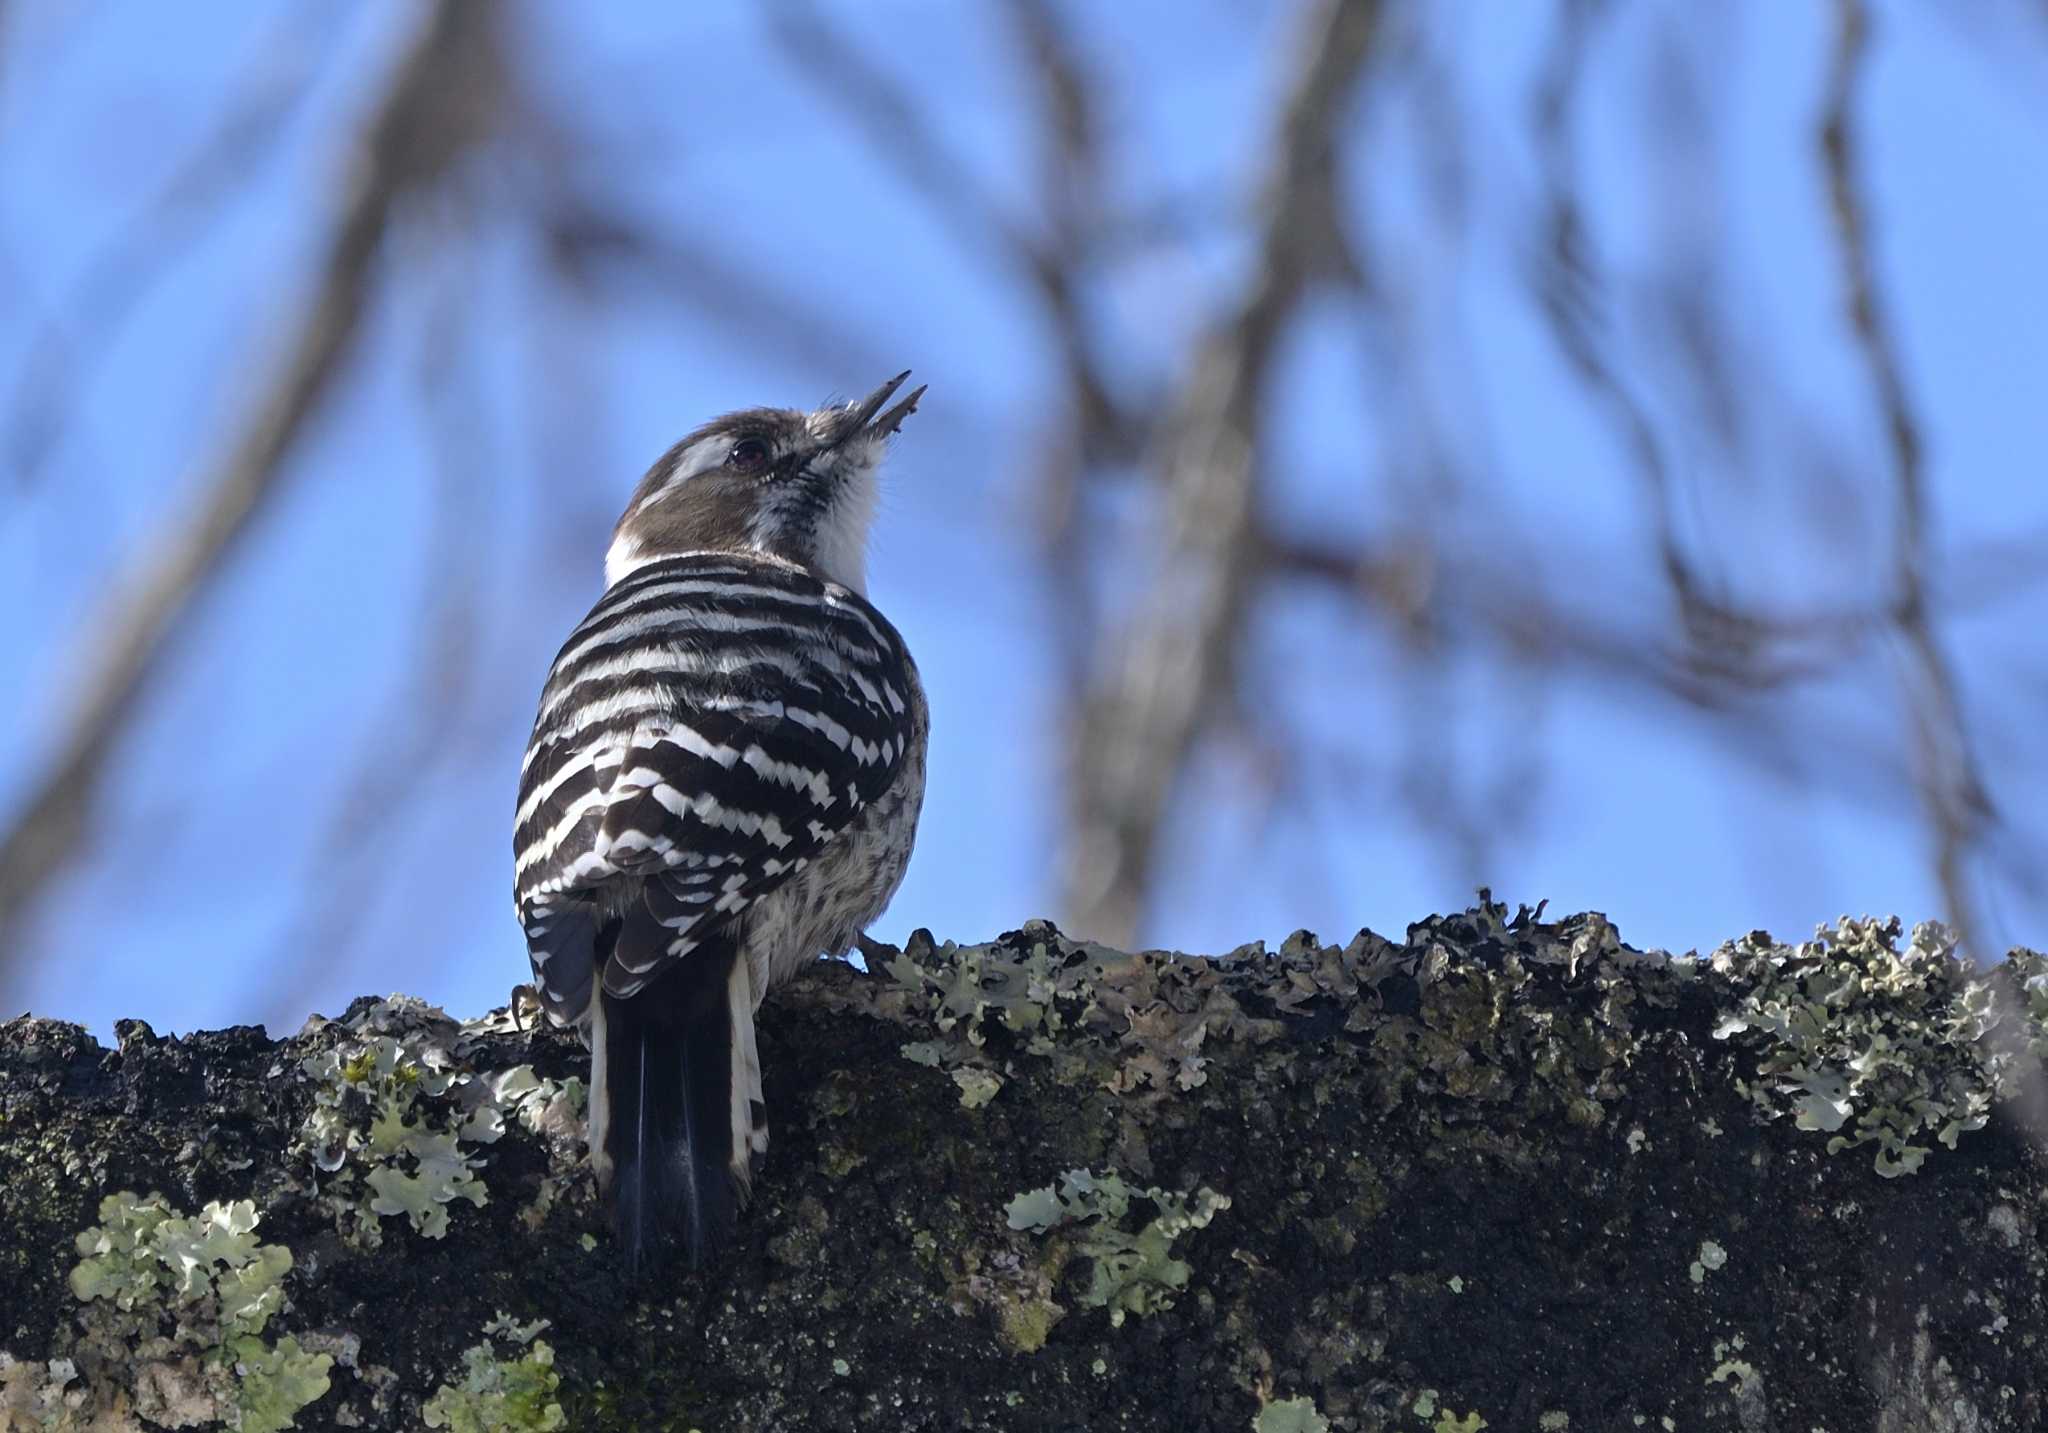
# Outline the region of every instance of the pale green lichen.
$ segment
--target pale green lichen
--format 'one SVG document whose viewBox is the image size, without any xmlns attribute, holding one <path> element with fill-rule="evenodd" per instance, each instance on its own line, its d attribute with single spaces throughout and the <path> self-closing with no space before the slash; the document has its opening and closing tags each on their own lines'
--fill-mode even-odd
<svg viewBox="0 0 2048 1433">
<path fill-rule="evenodd" d="M 286 1335 L 270 1346 L 251 1336 L 232 1340 L 226 1347 L 240 1385 L 237 1400 L 241 1418 L 230 1422 L 245 1433 L 291 1428 L 297 1411 L 325 1395 L 329 1387 L 330 1355 L 307 1353 L 295 1338 Z"/>
<path fill-rule="evenodd" d="M 1717 1362 L 1704 1379 L 1707 1385 L 1726 1384 L 1740 1424 L 1743 1428 L 1766 1428 L 1771 1426 L 1771 1412 L 1766 1394 L 1763 1373 L 1753 1363 L 1736 1356 L 1744 1350 L 1746 1341 L 1739 1333 L 1725 1340 L 1715 1339 L 1711 1355 Z"/>
<path fill-rule="evenodd" d="M 1743 1360 L 1724 1360 L 1713 1368 L 1706 1377 L 1708 1383 L 1729 1382 L 1739 1393 L 1747 1393 L 1753 1388 L 1760 1385 L 1761 1375 L 1755 1366 Z"/>
<path fill-rule="evenodd" d="M 960 1089 L 960 1102 L 963 1108 L 974 1109 L 987 1104 L 1003 1088 L 1004 1078 L 985 1063 L 979 1051 L 971 1046 L 959 1046 L 944 1040 L 905 1042 L 900 1052 L 915 1063 L 947 1071 Z"/>
<path fill-rule="evenodd" d="M 1689 1266 L 1689 1277 L 1695 1285 L 1703 1284 L 1707 1273 L 1718 1270 L 1726 1265 L 1728 1256 L 1726 1250 L 1713 1240 L 1702 1240 L 1697 1257 Z"/>
<path fill-rule="evenodd" d="M 218 1420 L 247 1433 L 273 1433 L 291 1427 L 296 1413 L 328 1391 L 331 1356 L 308 1352 L 290 1335 L 266 1341 L 263 1331 L 284 1305 L 283 1279 L 293 1266 L 291 1253 L 283 1246 L 257 1243 L 254 1232 L 260 1220 L 252 1201 L 211 1202 L 196 1216 L 184 1216 L 160 1195 L 123 1192 L 101 1200 L 99 1223 L 76 1236 L 81 1262 L 70 1273 L 70 1288 L 86 1308 L 76 1352 L 93 1373 L 84 1398 L 69 1404 L 66 1415 L 83 1420 L 95 1405 L 175 1426 Z"/>
<path fill-rule="evenodd" d="M 1374 1092 L 1384 1114 L 1408 1098 L 1445 1095 L 1478 1103 L 1511 1099 L 1584 1127 L 1599 1127 L 1620 1094 L 1636 1039 L 1634 1019 L 1644 1008 L 1671 1009 L 1700 968 L 1627 949 L 1606 918 L 1593 914 L 1543 927 L 1539 911 L 1513 910 L 1482 892 L 1478 909 L 1420 923 L 1398 944 L 1365 930 L 1340 947 L 1298 930 L 1273 951 L 1258 942 L 1219 957 L 1185 957 L 1157 951 L 1127 953 L 1063 936 L 1046 922 L 1031 922 L 987 945 L 940 944 L 918 931 L 901 953 L 879 963 L 891 978 L 859 1001 L 864 1010 L 937 1031 L 900 1047 L 906 1058 L 946 1071 L 961 1086 L 963 1103 L 979 1103 L 1018 1075 L 1021 1062 L 1043 1059 L 1057 1085 L 1098 1086 L 1117 1097 L 1118 1163 L 1148 1174 L 1143 1128 L 1176 1097 L 1205 1084 L 1212 1051 L 1222 1042 L 1276 1047 L 1282 1062 L 1293 1063 L 1290 1033 L 1302 1016 L 1332 1021 L 1379 1071 Z M 1559 973 L 1566 985 L 1592 988 L 1590 1008 L 1567 1015 L 1554 1004 Z M 1460 953 L 1489 942 L 1508 952 L 1496 965 L 1465 961 Z"/>
<path fill-rule="evenodd" d="M 1317 1408 L 1312 1398 L 1302 1396 L 1268 1402 L 1263 1406 L 1253 1421 L 1254 1433 L 1327 1433 L 1330 1425 Z"/>
<path fill-rule="evenodd" d="M 1790 1114 L 1799 1128 L 1830 1133 L 1829 1153 L 1873 1143 L 1875 1171 L 1891 1178 L 1918 1170 L 1936 1141 L 1952 1149 L 1961 1135 L 1984 1127 L 1994 1101 L 2017 1093 L 2025 1081 L 2038 1079 L 2048 1046 L 2048 963 L 2032 952 L 2016 951 L 2002 971 L 1988 972 L 1956 957 L 1953 934 L 1937 923 L 1920 923 L 1902 949 L 1900 921 L 1844 918 L 1803 944 L 1784 947 L 1759 931 L 1715 951 L 1712 966 L 1746 989 L 1740 1003 L 1714 1030 L 1717 1039 L 1741 1037 L 1759 1050 L 1758 1079 L 1741 1087 L 1767 1118 Z"/>
<path fill-rule="evenodd" d="M 973 1109 L 1001 1089 L 1001 1059 L 1019 1054 L 1050 1060 L 1057 1079 L 1098 1079 L 1115 1092 L 1191 1090 L 1206 1081 L 1202 1043 L 1219 1026 L 1246 1034 L 1250 1021 L 1223 986 L 1219 962 L 1182 960 L 1160 952 L 1127 953 L 1064 937 L 1045 921 L 1032 921 L 1005 940 L 983 945 L 934 944 L 921 933 L 884 967 L 897 985 L 893 1008 L 928 1021 L 946 1038 L 906 1043 L 904 1057 L 949 1072 L 962 1089 L 962 1103 Z"/>
<path fill-rule="evenodd" d="M 886 970 L 912 997 L 913 1003 L 926 1008 L 940 1032 L 959 1030 L 968 1043 L 979 1046 L 986 1043 L 985 1021 L 998 1021 L 1011 1032 L 1035 1039 L 1057 1034 L 1069 1022 L 1061 1007 L 1059 973 L 1052 950 L 1041 940 L 1021 960 L 998 945 L 961 947 L 950 941 L 939 947 L 909 948 L 887 963 Z"/>
<path fill-rule="evenodd" d="M 992 1072 L 976 1068 L 963 1067 L 954 1069 L 950 1074 L 961 1090 L 960 1103 L 964 1108 L 975 1109 L 988 1103 L 1001 1090 L 1003 1083 L 1002 1078 Z"/>
<path fill-rule="evenodd" d="M 535 1337 L 549 1325 L 545 1319 L 522 1325 L 502 1312 L 484 1327 L 484 1339 L 464 1352 L 464 1375 L 458 1384 L 443 1383 L 422 1409 L 427 1427 L 451 1429 L 455 1433 L 513 1433 L 564 1428 L 567 1416 L 555 1396 L 561 1382 L 553 1367 L 552 1346 Z"/>
<path fill-rule="evenodd" d="M 1740 1335 L 1729 1341 L 1714 1340 L 1714 1356 L 1718 1361 L 1706 1377 L 1706 1385 L 1725 1384 L 1735 1408 L 1735 1416 L 1744 1429 L 1765 1429 L 1772 1426 L 1772 1409 L 1763 1389 L 1763 1372 L 1748 1359 L 1733 1357 L 1744 1345 Z"/>
<path fill-rule="evenodd" d="M 904 1003 L 910 1011 L 928 1016 L 941 1033 L 958 1037 L 903 1044 L 902 1055 L 919 1064 L 948 1071 L 960 1088 L 962 1106 L 977 1109 L 1001 1090 L 1002 1079 L 987 1048 L 988 1021 L 1026 1039 L 1025 1049 L 1043 1055 L 1054 1049 L 1050 1038 L 1067 1025 L 1059 1007 L 1054 956 L 1042 942 L 1022 961 L 998 945 L 961 947 L 950 941 L 940 948 L 913 941 L 913 946 L 889 961 L 885 968 L 907 998 Z"/>
<path fill-rule="evenodd" d="M 1433 1388 L 1421 1389 L 1409 1409 L 1417 1418 L 1428 1421 L 1429 1433 L 1474 1433 L 1490 1425 L 1477 1411 L 1461 1416 L 1451 1411 L 1449 1407 L 1439 1407 L 1439 1391 Z"/>
<path fill-rule="evenodd" d="M 500 1140 L 510 1119 L 560 1142 L 573 1142 L 586 1098 L 581 1080 L 542 1080 L 528 1064 L 489 1074 L 467 1069 L 468 1034 L 433 1007 L 400 998 L 371 1005 L 347 1022 L 363 1040 L 307 1056 L 300 1067 L 315 1086 L 315 1105 L 297 1141 L 326 1181 L 328 1201 L 345 1235 L 370 1248 L 381 1240 L 378 1218 L 403 1215 L 425 1238 L 445 1237 L 451 1205 L 460 1200 L 481 1207 L 489 1198 L 480 1177 L 481 1147 Z M 544 1182 L 536 1215 L 544 1215 L 557 1190 L 552 1180 Z"/>
<path fill-rule="evenodd" d="M 498 1072 L 463 1078 L 458 1085 L 458 1095 L 471 1110 L 462 1132 L 465 1138 L 493 1144 L 506 1129 L 508 1117 L 533 1134 L 553 1137 L 574 1136 L 587 1107 L 587 1088 L 583 1080 L 573 1077 L 558 1081 L 540 1076 L 530 1064 L 519 1064 Z"/>
<path fill-rule="evenodd" d="M 90 1392 L 80 1381 L 75 1361 L 64 1357 L 45 1361 L 19 1360 L 5 1350 L 0 1350 L 0 1430 L 27 1429 L 59 1430 L 64 1433 L 84 1427 Z"/>
<path fill-rule="evenodd" d="M 1205 1186 L 1189 1196 L 1153 1187 L 1136 1191 L 1114 1172 L 1099 1176 L 1084 1168 L 1062 1174 L 1058 1187 L 1048 1186 L 1018 1195 L 1005 1209 L 1009 1228 L 1043 1234 L 1065 1225 L 1076 1225 L 1075 1252 L 1092 1261 L 1091 1281 L 1081 1298 L 1083 1306 L 1108 1308 L 1112 1327 L 1121 1326 L 1127 1313 L 1147 1314 L 1172 1307 L 1175 1295 L 1190 1281 L 1191 1265 L 1171 1255 L 1172 1242 L 1188 1230 L 1206 1227 L 1219 1211 L 1230 1208 L 1230 1199 Z M 1134 1197 L 1150 1201 L 1160 1213 L 1134 1233 L 1120 1227 Z"/>
<path fill-rule="evenodd" d="M 1063 1261 L 1053 1260 L 1049 1265 L 1021 1258 L 1015 1251 L 997 1248 L 991 1251 L 969 1250 L 965 1278 L 957 1284 L 956 1308 L 964 1312 L 970 1303 L 982 1305 L 994 1312 L 1000 1337 L 1006 1346 L 1018 1353 L 1034 1353 L 1045 1345 L 1053 1328 L 1067 1311 L 1051 1297 Z"/>
<path fill-rule="evenodd" d="M 381 1034 L 354 1048 L 323 1051 L 301 1061 L 303 1072 L 316 1083 L 316 1105 L 300 1136 L 318 1168 L 330 1175 L 329 1192 L 346 1210 L 366 1208 L 377 1215 L 406 1215 L 419 1233 L 430 1238 L 444 1237 L 448 1228 L 447 1205 L 460 1198 L 481 1207 L 488 1197 L 475 1172 L 477 1162 L 460 1148 L 464 1136 L 482 1141 L 496 1138 L 503 1128 L 463 1121 L 454 1105 L 443 1101 L 458 1078 L 444 1050 Z M 344 1219 L 344 1231 L 376 1243 L 376 1222 Z M 358 1181 L 371 1192 L 367 1201 L 349 1190 Z"/>
</svg>

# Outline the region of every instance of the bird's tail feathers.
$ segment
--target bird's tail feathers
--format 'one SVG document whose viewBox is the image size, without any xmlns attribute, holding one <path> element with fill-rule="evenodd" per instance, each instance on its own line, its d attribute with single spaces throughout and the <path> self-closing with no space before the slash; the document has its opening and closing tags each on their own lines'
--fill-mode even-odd
<svg viewBox="0 0 2048 1433">
<path fill-rule="evenodd" d="M 728 1002 L 733 1026 L 730 1120 L 734 1177 L 744 1197 L 751 1186 L 752 1159 L 766 1154 L 769 1139 L 761 1067 L 755 1039 L 754 1012 L 758 1004 L 749 962 L 743 955 L 735 961 L 728 983 Z"/>
<path fill-rule="evenodd" d="M 730 1235 L 747 1188 L 755 1111 L 759 1109 L 760 1079 L 754 1039 L 751 981 L 747 963 L 729 940 L 711 939 L 675 962 L 672 968 L 629 998 L 597 993 L 592 1032 L 591 1151 L 622 1248 L 635 1273 L 661 1263 L 679 1249 L 693 1266 L 704 1263 Z M 649 919 L 646 932 L 630 917 L 620 934 L 619 955 L 633 960 L 635 938 L 666 941 L 668 933 Z"/>
</svg>

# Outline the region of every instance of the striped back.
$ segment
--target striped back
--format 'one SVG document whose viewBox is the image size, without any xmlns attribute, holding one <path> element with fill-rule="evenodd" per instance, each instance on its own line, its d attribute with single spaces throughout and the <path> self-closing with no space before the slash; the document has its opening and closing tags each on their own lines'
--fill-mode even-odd
<svg viewBox="0 0 2048 1433">
<path fill-rule="evenodd" d="M 602 926 L 626 902 L 641 902 L 671 935 L 661 957 L 677 959 L 809 862 L 894 782 L 903 760 L 904 715 L 916 697 L 916 671 L 896 630 L 860 595 L 779 560 L 739 553 L 703 553 L 647 563 L 611 587 L 563 645 L 546 684 L 522 772 L 515 836 L 515 897 L 545 998 L 567 1018 L 581 1017 Z M 645 954 L 631 967 L 607 966 L 606 988 L 625 996 L 653 977 L 658 962 Z"/>
</svg>

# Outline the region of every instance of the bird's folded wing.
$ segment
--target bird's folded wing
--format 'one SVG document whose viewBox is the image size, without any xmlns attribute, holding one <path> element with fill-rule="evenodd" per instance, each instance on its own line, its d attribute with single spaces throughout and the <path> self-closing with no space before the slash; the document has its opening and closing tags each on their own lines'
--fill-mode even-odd
<svg viewBox="0 0 2048 1433">
<path fill-rule="evenodd" d="M 523 778 L 516 844 L 518 905 L 543 991 L 556 1008 L 588 998 L 592 938 L 604 889 L 628 880 L 670 937 L 665 947 L 608 962 L 603 978 L 614 995 L 630 995 L 671 961 L 803 868 L 895 782 L 905 755 L 900 723 L 908 677 L 900 639 L 856 599 L 829 597 L 815 579 L 779 572 L 732 575 L 689 568 L 614 588 L 566 643 L 547 690 Z"/>
</svg>

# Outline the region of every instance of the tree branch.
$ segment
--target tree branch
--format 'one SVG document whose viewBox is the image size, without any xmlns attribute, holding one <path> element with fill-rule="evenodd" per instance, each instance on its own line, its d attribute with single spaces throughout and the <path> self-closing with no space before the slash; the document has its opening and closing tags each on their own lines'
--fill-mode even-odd
<svg viewBox="0 0 2048 1433">
<path fill-rule="evenodd" d="M 273 155 L 291 117 L 308 90 L 321 60 L 331 52 L 336 7 L 324 4 L 293 18 L 289 28 L 260 36 L 248 72 L 225 118 L 173 172 L 86 268 L 69 296 L 40 324 L 30 343 L 0 445 L 13 486 L 19 491 L 34 486 L 62 438 L 69 394 L 82 383 L 79 355 L 98 356 L 111 346 L 110 337 L 153 285 L 174 267 L 176 259 L 228 211 L 232 189 L 249 181 Z"/>
<path fill-rule="evenodd" d="M 1932 515 L 1924 481 L 1924 447 L 1872 262 L 1866 204 L 1857 172 L 1860 157 L 1852 103 L 1868 57 L 1869 15 L 1861 0 L 1837 0 L 1837 34 L 1819 137 L 1850 323 L 1884 421 L 1894 492 L 1892 617 L 1904 648 L 1900 687 L 1915 734 L 1919 787 L 1936 848 L 1936 865 L 1950 919 L 1970 950 L 1987 936 L 1970 882 L 1969 864 L 1974 846 L 1996 815 L 1972 747 L 1953 665 L 1932 627 L 1926 570 Z"/>
<path fill-rule="evenodd" d="M 1156 576 L 1129 625 L 1110 641 L 1074 738 L 1069 864 L 1063 878 L 1064 905 L 1079 929 L 1107 941 L 1129 940 L 1142 914 L 1160 823 L 1199 734 L 1233 668 L 1252 569 L 1257 413 L 1261 384 L 1286 323 L 1316 275 L 1332 271 L 1343 242 L 1335 229 L 1335 154 L 1338 129 L 1370 55 L 1379 5 L 1325 0 L 1302 31 L 1298 70 L 1267 160 L 1261 226 L 1249 283 L 1235 310 L 1202 341 L 1161 430 L 1157 463 L 1165 508 Z"/>
<path fill-rule="evenodd" d="M 372 299 L 372 268 L 402 200 L 440 181 L 463 155 L 492 132 L 504 98 L 496 44 L 497 9 L 486 0 L 442 0 L 425 20 L 361 133 L 350 161 L 341 203 L 306 313 L 289 340 L 274 383 L 189 513 L 127 576 L 93 631 L 79 697 L 55 755 L 0 841 L 0 949 L 39 893 L 85 841 L 107 762 L 198 600 L 221 576 L 233 551 L 283 488 L 290 456 L 320 400 L 334 385 Z"/>
</svg>

